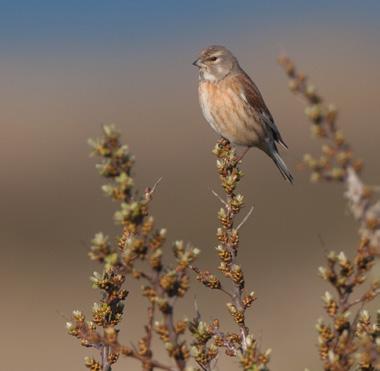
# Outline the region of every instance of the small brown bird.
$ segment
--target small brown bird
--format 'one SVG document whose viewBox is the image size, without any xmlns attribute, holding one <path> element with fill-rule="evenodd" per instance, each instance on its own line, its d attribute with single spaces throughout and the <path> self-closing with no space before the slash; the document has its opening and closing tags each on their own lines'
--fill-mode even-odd
<svg viewBox="0 0 380 371">
<path fill-rule="evenodd" d="M 236 57 L 226 48 L 222 46 L 210 46 L 202 51 L 199 58 L 192 63 L 199 68 L 199 99 L 203 114 L 210 125 L 218 134 L 227 139 L 233 144 L 247 147 L 242 156 L 243 157 L 250 147 L 257 147 L 266 153 L 274 162 L 285 179 L 292 183 L 293 178 L 287 166 L 280 156 L 277 149 L 277 143 L 287 148 L 275 123 L 272 116 L 267 107 L 260 92 L 254 83 L 240 66 Z"/>
</svg>

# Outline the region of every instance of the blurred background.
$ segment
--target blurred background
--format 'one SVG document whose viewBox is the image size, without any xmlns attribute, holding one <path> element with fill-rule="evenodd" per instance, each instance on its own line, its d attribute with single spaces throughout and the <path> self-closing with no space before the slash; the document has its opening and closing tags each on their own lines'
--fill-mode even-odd
<svg viewBox="0 0 380 371">
<path fill-rule="evenodd" d="M 138 185 L 144 187 L 163 177 L 154 201 L 153 211 L 159 226 L 168 228 L 170 240 L 183 239 L 202 248 L 202 266 L 211 269 L 217 266 L 215 251 L 216 213 L 220 206 L 210 190 L 218 188 L 214 156 L 210 153 L 217 137 L 202 118 L 197 98 L 197 71 L 191 64 L 202 47 L 216 43 L 229 47 L 260 88 L 290 148 L 283 156 L 294 172 L 304 152 L 318 151 L 318 145 L 311 140 L 302 105 L 288 91 L 286 78 L 275 60 L 280 52 L 287 52 L 312 79 L 326 99 L 340 107 L 339 124 L 366 165 L 364 179 L 370 184 L 380 184 L 378 145 L 380 113 L 380 70 L 380 3 L 376 1 L 239 1 L 91 1 L 1 0 L 0 5 L 0 99 L 1 109 L 0 164 L 2 169 L 0 187 L 2 330 L 0 341 L 2 370 L 80 370 L 87 351 L 65 333 L 65 317 L 74 309 L 81 309 L 88 313 L 98 293 L 90 288 L 89 277 L 92 271 L 100 268 L 87 259 L 87 246 L 94 233 L 101 230 L 112 235 L 119 231 L 112 224 L 113 205 L 100 191 L 101 181 L 88 154 L 87 138 L 99 135 L 101 123 L 116 122 L 137 158 L 136 179 Z M 258 299 L 250 313 L 249 324 L 264 348 L 273 348 L 271 369 L 286 371 L 320 368 L 316 345 L 315 321 L 323 312 L 320 297 L 327 287 L 317 276 L 326 249 L 345 250 L 349 255 L 357 245 L 356 226 L 346 209 L 341 186 L 309 184 L 307 173 L 295 173 L 295 186 L 285 183 L 268 158 L 256 149 L 246 155 L 243 167 L 246 175 L 240 187 L 248 203 L 255 206 L 254 214 L 242 231 L 241 260 L 248 287 L 257 293 Z M 145 312 L 138 285 L 130 283 L 125 320 L 122 327 L 126 343 L 142 335 Z M 206 321 L 218 315 L 226 329 L 231 327 L 221 296 L 196 284 L 197 300 Z M 193 291 L 180 309 L 180 314 L 192 316 Z M 139 365 L 133 361 L 120 361 L 115 370 L 139 370 Z M 235 362 L 220 360 L 219 370 L 237 370 Z"/>
</svg>

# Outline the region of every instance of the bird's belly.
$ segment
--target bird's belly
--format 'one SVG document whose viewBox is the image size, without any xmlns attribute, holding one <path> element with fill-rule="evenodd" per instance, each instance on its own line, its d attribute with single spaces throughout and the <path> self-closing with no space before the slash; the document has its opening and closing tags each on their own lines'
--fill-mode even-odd
<svg viewBox="0 0 380 371">
<path fill-rule="evenodd" d="M 213 129 L 215 131 L 219 134 L 221 135 L 219 124 L 216 122 L 208 100 L 207 94 L 203 93 L 204 94 L 200 94 L 199 99 L 200 97 L 200 104 L 202 111 L 204 117 L 209 124 Z"/>
<path fill-rule="evenodd" d="M 234 144 L 245 146 L 258 146 L 263 139 L 265 135 L 262 125 L 256 121 L 249 107 L 245 107 L 245 102 L 233 92 L 229 91 L 222 92 L 218 91 L 214 91 L 206 87 L 199 91 L 200 104 L 205 118 L 213 129 L 220 135 L 224 137 Z"/>
</svg>

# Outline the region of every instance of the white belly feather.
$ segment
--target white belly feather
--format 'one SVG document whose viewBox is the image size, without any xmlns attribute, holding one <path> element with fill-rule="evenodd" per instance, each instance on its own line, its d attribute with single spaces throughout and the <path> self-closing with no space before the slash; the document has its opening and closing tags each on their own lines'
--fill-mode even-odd
<svg viewBox="0 0 380 371">
<path fill-rule="evenodd" d="M 217 125 L 213 116 L 211 113 L 210 109 L 210 105 L 208 102 L 208 96 L 207 89 L 200 89 L 199 92 L 199 99 L 202 112 L 206 120 L 210 125 L 217 133 L 221 135 L 220 131 L 217 129 L 219 129 L 219 125 Z"/>
</svg>

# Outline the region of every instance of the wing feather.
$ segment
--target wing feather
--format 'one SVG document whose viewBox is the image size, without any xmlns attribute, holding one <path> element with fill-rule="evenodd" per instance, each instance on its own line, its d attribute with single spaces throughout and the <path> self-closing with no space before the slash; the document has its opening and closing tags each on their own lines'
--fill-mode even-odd
<svg viewBox="0 0 380 371">
<path fill-rule="evenodd" d="M 241 88 L 240 96 L 249 104 L 254 112 L 254 115 L 260 120 L 263 125 L 269 129 L 272 134 L 274 140 L 283 146 L 287 149 L 288 148 L 282 137 L 276 124 L 269 110 L 266 105 L 262 96 L 259 90 L 255 84 L 246 73 L 238 73 L 235 77 L 238 81 Z"/>
</svg>

